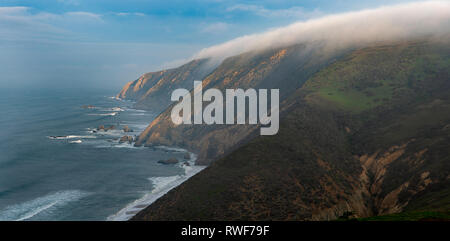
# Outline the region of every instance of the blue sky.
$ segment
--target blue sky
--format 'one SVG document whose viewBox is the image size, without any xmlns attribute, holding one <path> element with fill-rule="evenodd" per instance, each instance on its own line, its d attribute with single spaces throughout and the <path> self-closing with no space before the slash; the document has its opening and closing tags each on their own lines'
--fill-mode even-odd
<svg viewBox="0 0 450 241">
<path fill-rule="evenodd" d="M 203 48 L 218 44 L 243 35 L 261 32 L 297 21 L 305 20 L 330 14 L 369 8 L 408 1 L 392 0 L 369 1 L 343 0 L 332 1 L 318 0 L 295 1 L 281 0 L 252 1 L 198 0 L 155 1 L 133 0 L 124 1 L 112 0 L 28 0 L 22 1 L 0 0 L 0 88 L 19 88 L 33 86 L 41 88 L 67 88 L 80 87 L 118 89 L 127 81 L 135 79 L 143 73 L 179 64 Z"/>
</svg>

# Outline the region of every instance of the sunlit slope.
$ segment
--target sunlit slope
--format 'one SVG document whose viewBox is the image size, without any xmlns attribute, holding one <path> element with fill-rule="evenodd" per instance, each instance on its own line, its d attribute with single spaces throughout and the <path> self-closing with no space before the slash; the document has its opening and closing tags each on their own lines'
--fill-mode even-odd
<svg viewBox="0 0 450 241">
<path fill-rule="evenodd" d="M 194 80 L 201 80 L 215 68 L 214 64 L 209 63 L 208 59 L 201 59 L 197 60 L 193 60 L 177 68 L 147 73 L 141 76 L 136 80 L 127 83 L 116 97 L 123 99 L 136 101 L 135 108 L 145 109 L 157 113 L 161 112 L 171 104 L 170 97 L 170 93 L 177 88 L 187 88 L 191 90 Z"/>
<path fill-rule="evenodd" d="M 284 100 L 304 84 L 312 75 L 325 66 L 342 56 L 347 50 L 328 49 L 323 43 L 300 44 L 287 47 L 262 50 L 249 52 L 225 59 L 212 73 L 203 79 L 203 89 L 216 88 L 224 93 L 226 89 L 233 89 L 240 88 L 246 90 L 250 88 L 259 89 L 279 89 L 280 101 Z M 157 117 L 139 137 L 136 144 L 149 146 L 160 145 L 179 146 L 198 153 L 199 157 L 197 163 L 204 164 L 210 164 L 217 156 L 226 154 L 233 148 L 245 142 L 249 136 L 259 126 L 239 125 L 173 125 L 171 118 L 171 108 L 169 107 Z M 206 102 L 203 107 L 207 106 Z"/>
</svg>

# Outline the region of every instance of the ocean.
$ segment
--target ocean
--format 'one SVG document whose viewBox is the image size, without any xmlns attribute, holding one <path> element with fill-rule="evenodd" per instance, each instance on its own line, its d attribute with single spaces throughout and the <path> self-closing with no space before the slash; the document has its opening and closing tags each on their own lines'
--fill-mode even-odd
<svg viewBox="0 0 450 241">
<path fill-rule="evenodd" d="M 127 220 L 140 210 L 202 169 L 204 167 L 194 166 L 195 155 L 190 152 L 190 159 L 184 160 L 186 151 L 175 147 L 135 147 L 127 142 L 119 144 L 119 138 L 125 135 L 137 136 L 159 113 L 134 109 L 132 102 L 120 100 L 113 97 L 114 93 L 95 91 L 31 91 L 27 92 L 3 91 L 0 94 L 0 108 L 2 112 L 0 119 L 0 220 Z M 158 164 L 158 160 L 167 159 L 177 157 L 181 163 L 173 165 Z M 114 125 L 114 129 L 106 131 L 98 130 L 101 125 L 108 127 Z M 123 132 L 125 126 L 129 127 L 133 132 Z"/>
</svg>

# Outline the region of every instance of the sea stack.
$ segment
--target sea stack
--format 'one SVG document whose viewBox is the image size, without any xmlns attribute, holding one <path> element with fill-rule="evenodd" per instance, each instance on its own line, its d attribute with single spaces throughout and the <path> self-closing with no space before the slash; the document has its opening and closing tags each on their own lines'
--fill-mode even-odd
<svg viewBox="0 0 450 241">
<path fill-rule="evenodd" d="M 167 165 L 172 164 L 177 164 L 179 161 L 175 158 L 169 158 L 171 159 L 163 160 L 158 161 L 158 163 Z"/>
</svg>

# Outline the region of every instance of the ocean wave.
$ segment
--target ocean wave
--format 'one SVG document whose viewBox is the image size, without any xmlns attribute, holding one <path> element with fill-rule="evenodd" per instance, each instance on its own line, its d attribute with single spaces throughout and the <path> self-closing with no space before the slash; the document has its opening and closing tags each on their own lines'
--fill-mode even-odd
<svg viewBox="0 0 450 241">
<path fill-rule="evenodd" d="M 118 114 L 118 112 L 113 112 L 109 113 L 101 113 L 89 114 L 87 115 L 96 116 L 114 116 Z"/>
<path fill-rule="evenodd" d="M 48 136 L 49 139 L 63 140 L 68 139 L 83 139 L 96 138 L 96 136 L 86 136 L 72 135 L 69 135 L 65 136 Z"/>
<path fill-rule="evenodd" d="M 123 99 L 120 98 L 115 96 L 109 96 L 111 97 L 107 97 L 114 100 L 119 100 L 119 101 Z"/>
<path fill-rule="evenodd" d="M 175 147 L 159 146 L 155 146 L 154 148 L 160 149 L 173 152 L 186 152 L 188 151 L 182 148 Z"/>
<path fill-rule="evenodd" d="M 205 166 L 195 166 L 196 154 L 190 153 L 191 159 L 187 162 L 190 164 L 189 166 L 182 163 L 178 165 L 183 168 L 185 172 L 184 174 L 180 175 L 164 177 L 150 177 L 149 180 L 153 183 L 153 188 L 150 192 L 146 194 L 141 198 L 129 204 L 124 208 L 115 214 L 108 217 L 107 220 L 110 221 L 122 221 L 129 220 L 133 216 L 146 207 L 161 197 L 172 189 L 176 187 L 184 182 L 205 168 Z"/>
<path fill-rule="evenodd" d="M 113 141 L 115 142 L 104 142 L 95 146 L 95 148 L 122 148 L 139 149 L 145 149 L 147 148 L 142 146 L 138 147 L 134 146 L 134 145 L 135 144 L 126 142 L 122 143 L 118 143 L 118 141 Z"/>
<path fill-rule="evenodd" d="M 96 135 L 100 135 L 102 136 L 106 135 L 115 136 L 123 136 L 123 131 L 120 129 L 114 128 L 116 129 L 108 129 L 106 132 L 104 129 L 100 130 L 96 129 L 92 129 L 88 130 L 88 133 L 92 133 Z"/>
<path fill-rule="evenodd" d="M 119 107 L 114 107 L 109 109 L 112 111 L 125 111 L 125 110 Z"/>
<path fill-rule="evenodd" d="M 126 111 L 120 107 L 116 107 L 108 108 L 97 107 L 96 109 L 99 111 L 108 111 L 119 112 Z"/>
<path fill-rule="evenodd" d="M 157 177 L 151 177 L 147 179 L 152 182 L 153 186 L 153 190 L 152 188 L 151 194 L 156 194 L 167 191 L 168 190 L 174 187 L 175 184 L 176 186 L 177 181 L 184 178 L 184 175 L 175 175 L 177 176 Z"/>
<path fill-rule="evenodd" d="M 82 143 L 82 140 L 77 140 L 73 141 L 68 142 L 70 143 L 77 144 Z"/>
<path fill-rule="evenodd" d="M 143 113 L 148 112 L 146 110 L 138 109 L 131 108 L 127 108 L 127 111 L 130 111 Z"/>
<path fill-rule="evenodd" d="M 145 149 L 145 147 L 141 146 L 138 147 L 134 146 L 134 143 L 124 142 L 122 143 L 120 143 L 113 146 L 113 147 L 120 148 L 125 148 L 140 149 Z"/>
<path fill-rule="evenodd" d="M 79 190 L 66 190 L 64 191 L 60 191 L 50 194 L 19 204 L 12 205 L 7 207 L 0 211 L 0 220 L 7 221 L 20 221 L 29 219 L 35 217 L 35 216 L 45 212 L 50 212 L 55 209 L 59 207 L 63 206 L 71 202 L 76 201 L 90 194 Z"/>
</svg>

